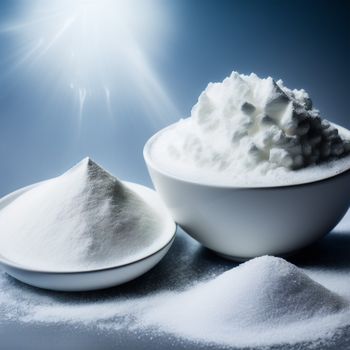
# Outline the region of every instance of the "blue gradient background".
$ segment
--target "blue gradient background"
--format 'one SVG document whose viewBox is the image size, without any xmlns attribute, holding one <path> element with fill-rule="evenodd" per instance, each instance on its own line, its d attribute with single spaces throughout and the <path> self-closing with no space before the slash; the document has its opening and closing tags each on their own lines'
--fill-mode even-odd
<svg viewBox="0 0 350 350">
<path fill-rule="evenodd" d="M 142 154 L 142 149 L 145 142 L 155 131 L 180 118 L 188 116 L 191 108 L 200 93 L 209 81 L 220 81 L 234 69 L 242 73 L 255 72 L 259 75 L 283 79 L 289 88 L 305 88 L 314 100 L 314 104 L 326 118 L 350 128 L 349 108 L 350 52 L 350 1 L 258 1 L 164 0 L 163 5 L 171 15 L 173 30 L 167 41 L 163 43 L 162 54 L 152 58 L 152 63 L 167 88 L 171 98 L 178 109 L 177 115 L 167 115 L 161 120 L 150 120 L 146 113 L 147 106 L 131 105 L 112 119 L 102 117 L 108 112 L 101 104 L 90 103 L 85 110 L 82 126 L 78 125 L 77 111 L 69 91 L 59 90 L 53 85 L 48 85 L 45 79 L 28 71 L 15 69 L 11 53 L 14 46 L 13 38 L 4 32 L 0 36 L 0 196 L 22 186 L 60 174 L 82 158 L 88 155 L 122 179 L 150 184 Z M 14 18 L 24 2 L 4 0 L 0 2 L 0 24 L 10 18 Z"/>
</svg>

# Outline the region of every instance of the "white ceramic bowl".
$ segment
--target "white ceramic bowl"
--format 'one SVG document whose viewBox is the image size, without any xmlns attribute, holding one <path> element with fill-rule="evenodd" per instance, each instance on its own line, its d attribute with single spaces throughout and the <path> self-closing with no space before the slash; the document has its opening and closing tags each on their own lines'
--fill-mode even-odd
<svg viewBox="0 0 350 350">
<path fill-rule="evenodd" d="M 164 221 L 164 225 L 159 225 L 166 228 L 159 232 L 159 235 L 165 235 L 165 243 L 160 248 L 138 260 L 126 264 L 93 270 L 83 271 L 63 271 L 65 272 L 33 269 L 19 264 L 6 258 L 1 255 L 1 245 L 0 248 L 0 264 L 7 273 L 17 279 L 25 283 L 38 287 L 52 290 L 65 291 L 85 291 L 106 288 L 122 284 L 138 277 L 154 267 L 165 255 L 171 246 L 174 240 L 176 229 L 175 223 L 157 194 L 152 190 L 146 187 L 136 184 L 128 182 L 123 183 L 136 192 L 146 201 L 159 210 L 160 218 Z M 0 200 L 0 211 L 22 194 L 40 184 L 35 184 L 18 190 L 6 196 Z"/>
<path fill-rule="evenodd" d="M 284 255 L 289 254 L 312 243 L 326 234 L 339 222 L 349 208 L 350 202 L 350 161 L 344 172 L 328 178 L 304 184 L 275 187 L 241 187 L 213 185 L 208 185 L 186 180 L 170 174 L 152 159 L 151 152 L 152 143 L 165 128 L 148 140 L 144 148 L 144 157 L 151 177 L 155 187 L 172 214 L 176 222 L 189 234 L 203 245 L 226 257 L 237 260 L 243 260 L 267 254 L 274 255 Z M 344 128 L 340 129 L 350 135 Z"/>
</svg>

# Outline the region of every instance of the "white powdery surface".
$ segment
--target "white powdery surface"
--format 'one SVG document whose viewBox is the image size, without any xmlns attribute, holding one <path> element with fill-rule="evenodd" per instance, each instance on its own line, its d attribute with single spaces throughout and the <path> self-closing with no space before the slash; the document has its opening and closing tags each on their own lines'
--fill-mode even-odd
<svg viewBox="0 0 350 350">
<path fill-rule="evenodd" d="M 193 285 L 184 291 L 161 292 L 150 296 L 138 298 L 115 297 L 102 300 L 80 300 L 67 302 L 61 297 L 50 298 L 48 293 L 31 289 L 23 291 L 20 286 L 2 275 L 0 279 L 0 308 L 3 319 L 9 319 L 32 323 L 54 323 L 58 322 L 94 326 L 111 331 L 123 328 L 139 331 L 172 334 L 180 338 L 205 343 L 213 343 L 230 347 L 259 346 L 281 344 L 294 344 L 302 342 L 317 342 L 331 337 L 340 329 L 350 324 L 349 300 L 327 289 L 307 276 L 302 270 L 280 258 L 266 256 L 254 259 L 224 273 L 213 279 Z"/>
<path fill-rule="evenodd" d="M 292 90 L 284 86 L 281 80 L 276 81 L 269 77 L 263 80 L 254 74 L 244 75 L 234 72 L 220 83 L 209 83 L 192 109 L 190 118 L 182 120 L 159 133 L 152 143 L 151 154 L 152 159 L 162 170 L 179 177 L 194 181 L 245 186 L 271 185 L 277 181 L 279 185 L 307 182 L 331 176 L 350 168 L 350 135 L 346 130 L 336 127 L 321 117 L 319 111 L 313 108 L 309 95 L 303 90 Z"/>
<path fill-rule="evenodd" d="M 276 343 L 291 343 L 326 337 L 334 333 L 335 329 L 346 323 L 350 315 L 348 302 L 344 299 L 311 279 L 298 268 L 282 259 L 268 256 L 264 256 L 252 260 L 226 272 L 211 281 L 202 283 L 180 294 L 169 294 L 158 297 L 152 309 L 144 311 L 143 322 L 149 325 L 156 325 L 161 329 L 190 339 L 236 346 L 251 346 L 268 345 Z"/>
<path fill-rule="evenodd" d="M 77 271 L 104 268 L 128 263 L 142 258 L 158 249 L 159 241 L 159 216 L 152 207 L 145 202 L 139 195 L 103 169 L 90 159 L 86 158 L 62 175 L 44 182 L 24 193 L 0 211 L 0 242 L 2 255 L 11 261 L 33 269 L 60 271 Z"/>
</svg>

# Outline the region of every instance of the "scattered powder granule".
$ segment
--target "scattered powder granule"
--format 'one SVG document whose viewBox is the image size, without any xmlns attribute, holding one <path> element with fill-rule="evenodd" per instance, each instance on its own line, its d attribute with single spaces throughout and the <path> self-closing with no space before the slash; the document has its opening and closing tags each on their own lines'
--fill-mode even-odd
<svg viewBox="0 0 350 350">
<path fill-rule="evenodd" d="M 201 282 L 195 282 L 184 290 L 163 291 L 139 297 L 120 293 L 101 296 L 94 294 L 94 298 L 70 298 L 68 294 L 52 294 L 31 288 L 23 288 L 20 284 L 0 274 L 0 311 L 3 316 L 2 320 L 8 319 L 31 323 L 59 323 L 79 325 L 118 332 L 122 329 L 152 336 L 172 335 L 180 340 L 231 347 L 246 347 L 304 343 L 317 344 L 331 338 L 340 330 L 350 326 L 350 312 L 348 299 L 333 292 L 308 277 L 302 270 L 280 258 L 265 256 L 244 263 L 217 276 Z"/>
<path fill-rule="evenodd" d="M 220 275 L 212 280 L 197 285 L 181 293 L 171 293 L 155 296 L 150 306 L 143 311 L 142 316 L 143 323 L 149 326 L 156 326 L 161 330 L 192 340 L 242 347 L 308 341 L 332 335 L 338 327 L 350 324 L 349 302 L 342 297 L 332 292 L 310 278 L 298 268 L 283 259 L 269 256 L 263 256 L 249 261 Z"/>
</svg>

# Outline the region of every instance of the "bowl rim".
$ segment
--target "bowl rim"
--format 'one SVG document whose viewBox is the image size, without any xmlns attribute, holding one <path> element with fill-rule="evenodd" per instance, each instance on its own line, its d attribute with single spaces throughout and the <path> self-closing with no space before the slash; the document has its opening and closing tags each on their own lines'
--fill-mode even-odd
<svg viewBox="0 0 350 350">
<path fill-rule="evenodd" d="M 175 239 L 178 225 L 173 219 L 172 221 L 173 227 L 170 235 L 170 239 L 160 248 L 153 252 L 139 259 L 118 265 L 109 266 L 100 268 L 85 270 L 72 270 L 62 271 L 48 270 L 29 267 L 17 263 L 1 255 L 1 248 L 0 251 L 0 265 L 4 265 L 7 267 L 12 268 L 26 272 L 36 273 L 40 274 L 63 275 L 85 274 L 102 272 L 122 268 L 139 263 L 152 257 L 171 246 Z M 0 198 L 0 202 L 7 201 L 12 197 L 16 195 L 20 196 L 22 194 L 35 187 L 50 180 L 44 180 L 18 189 Z M 146 186 L 140 184 L 127 181 L 121 181 L 127 185 L 135 185 L 140 186 L 148 190 L 152 191 L 156 193 L 154 190 Z"/>
<path fill-rule="evenodd" d="M 313 184 L 320 184 L 318 183 L 329 181 L 336 177 L 350 173 L 350 153 L 344 157 L 349 157 L 349 163 L 346 168 L 326 177 L 319 178 L 313 181 L 291 183 L 283 185 L 275 185 L 271 186 L 263 185 L 253 185 L 247 186 L 241 185 L 232 185 L 197 181 L 180 176 L 176 175 L 172 172 L 168 171 L 156 164 L 156 163 L 152 158 L 150 149 L 156 138 L 161 134 L 165 132 L 176 125 L 180 121 L 176 121 L 178 122 L 173 123 L 158 131 L 149 138 L 146 142 L 143 149 L 143 155 L 146 165 L 150 168 L 164 176 L 180 182 L 195 185 L 201 187 L 224 189 L 247 190 L 271 190 L 276 189 L 298 187 L 305 186 L 309 186 Z M 330 124 L 334 126 L 341 131 L 350 135 L 350 130 L 335 123 L 331 122 Z"/>
</svg>

